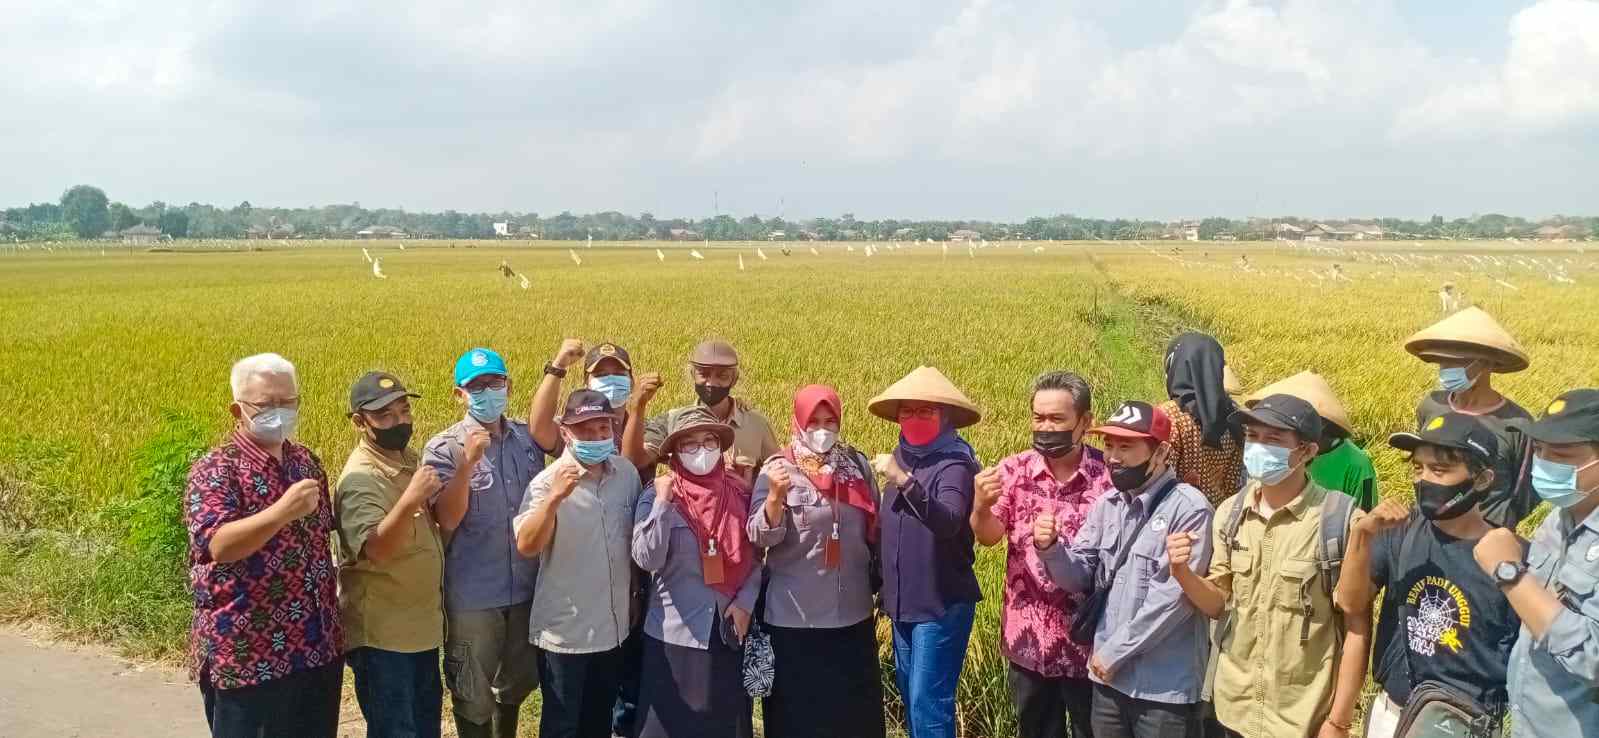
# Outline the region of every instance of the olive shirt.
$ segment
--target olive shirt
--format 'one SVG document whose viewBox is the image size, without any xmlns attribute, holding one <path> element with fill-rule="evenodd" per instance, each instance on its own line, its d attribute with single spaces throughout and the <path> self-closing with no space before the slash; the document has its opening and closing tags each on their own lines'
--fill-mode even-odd
<svg viewBox="0 0 1599 738">
<path fill-rule="evenodd" d="M 1225 632 L 1218 628 L 1219 651 L 1213 698 L 1217 719 L 1225 726 L 1247 738 L 1279 738 L 1314 735 L 1330 712 L 1338 666 L 1341 621 L 1334 617 L 1334 605 L 1320 578 L 1317 555 L 1322 503 L 1330 491 L 1310 481 L 1299 496 L 1264 520 L 1257 504 L 1259 483 L 1251 481 L 1243 490 L 1221 504 L 1216 511 L 1208 580 L 1227 595 Z M 1241 519 L 1234 547 L 1229 548 L 1226 527 L 1236 505 L 1248 505 Z M 1301 641 L 1305 619 L 1304 595 L 1308 595 L 1311 611 L 1307 640 Z M 1355 522 L 1364 514 L 1356 509 Z"/>
<path fill-rule="evenodd" d="M 400 653 L 415 653 L 438 648 L 442 644 L 444 624 L 442 600 L 443 546 L 430 509 L 425 506 L 410 518 L 404 540 L 393 556 L 379 564 L 361 555 L 365 543 L 401 497 L 417 467 L 419 457 L 407 449 L 398 459 L 388 456 L 363 438 L 352 452 L 339 478 L 332 498 L 336 523 L 335 549 L 339 584 L 338 597 L 346 652 L 365 646 Z"/>
<path fill-rule="evenodd" d="M 765 460 L 781 452 L 782 448 L 778 443 L 768 420 L 764 415 L 742 400 L 734 398 L 732 411 L 726 422 L 734 431 L 733 464 L 744 469 L 758 470 Z M 658 457 L 663 453 L 662 446 L 677 416 L 695 407 L 705 408 L 702 403 L 691 407 L 675 408 L 647 419 L 644 431 L 644 446 L 649 453 Z"/>
</svg>

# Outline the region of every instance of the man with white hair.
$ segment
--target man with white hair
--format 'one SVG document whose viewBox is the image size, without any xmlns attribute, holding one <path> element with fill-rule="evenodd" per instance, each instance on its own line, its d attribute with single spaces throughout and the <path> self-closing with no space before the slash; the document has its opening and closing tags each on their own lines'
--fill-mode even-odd
<svg viewBox="0 0 1599 738">
<path fill-rule="evenodd" d="M 295 369 L 284 357 L 269 353 L 246 357 L 232 367 L 231 382 L 236 429 L 223 443 L 192 465 L 183 505 L 190 539 L 190 581 L 195 607 L 191 637 L 191 673 L 199 682 L 212 738 L 267 735 L 336 736 L 342 678 L 341 631 L 330 544 L 333 522 L 326 475 L 316 454 L 289 439 L 295 429 L 300 401 Z"/>
</svg>

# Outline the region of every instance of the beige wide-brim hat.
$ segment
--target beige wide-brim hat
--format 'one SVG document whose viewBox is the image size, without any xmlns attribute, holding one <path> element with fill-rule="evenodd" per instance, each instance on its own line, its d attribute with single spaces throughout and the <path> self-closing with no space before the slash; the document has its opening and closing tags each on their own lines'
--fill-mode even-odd
<svg viewBox="0 0 1599 738">
<path fill-rule="evenodd" d="M 663 454 L 669 453 L 679 439 L 688 434 L 704 430 L 712 431 L 716 434 L 723 450 L 731 449 L 734 444 L 734 431 L 730 426 L 720 421 L 706 409 L 699 407 L 693 407 L 677 413 L 670 418 L 667 435 L 660 448 Z"/>
<path fill-rule="evenodd" d="M 1265 387 L 1249 395 L 1244 402 L 1246 406 L 1252 407 L 1261 400 L 1274 394 L 1284 394 L 1295 397 L 1310 403 L 1324 421 L 1334 424 L 1347 435 L 1353 434 L 1353 428 L 1345 408 L 1327 381 L 1319 374 L 1309 371 L 1303 371 Z"/>
<path fill-rule="evenodd" d="M 1243 386 L 1240 379 L 1228 364 L 1224 364 L 1222 377 L 1223 381 L 1224 391 L 1230 396 L 1237 396 L 1243 394 Z"/>
<path fill-rule="evenodd" d="M 948 408 L 951 421 L 954 427 L 961 428 L 976 424 L 981 418 L 981 410 L 969 399 L 943 374 L 938 369 L 922 365 L 869 401 L 868 410 L 876 416 L 897 423 L 899 406 L 902 401 L 916 401 L 941 404 Z"/>
<path fill-rule="evenodd" d="M 1477 307 L 1468 307 L 1416 333 L 1406 340 L 1405 349 L 1422 360 L 1436 363 L 1441 360 L 1481 360 L 1489 364 L 1491 371 L 1498 373 L 1510 373 L 1522 371 L 1530 365 L 1525 349 L 1489 314 Z"/>
</svg>

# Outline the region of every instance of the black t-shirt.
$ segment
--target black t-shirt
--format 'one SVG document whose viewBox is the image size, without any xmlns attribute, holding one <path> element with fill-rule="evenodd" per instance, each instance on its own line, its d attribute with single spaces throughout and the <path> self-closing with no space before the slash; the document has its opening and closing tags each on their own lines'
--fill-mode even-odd
<svg viewBox="0 0 1599 738">
<path fill-rule="evenodd" d="M 1404 525 L 1385 532 L 1372 543 L 1371 575 L 1375 584 L 1386 588 L 1380 606 L 1375 647 L 1378 662 L 1372 673 L 1393 701 L 1401 706 L 1407 703 L 1412 686 L 1426 680 L 1443 682 L 1487 705 L 1505 705 L 1508 659 L 1520 629 L 1520 619 L 1491 578 L 1484 574 L 1472 555 L 1476 540 L 1451 538 L 1417 513 Z M 1399 561 L 1405 538 L 1410 540 L 1404 561 Z"/>
<path fill-rule="evenodd" d="M 1479 506 L 1489 523 L 1499 527 L 1514 528 L 1539 502 L 1530 484 L 1528 457 L 1530 453 L 1530 442 L 1523 434 L 1509 430 L 1508 425 L 1513 422 L 1529 422 L 1533 419 L 1525 409 L 1506 398 L 1501 406 L 1490 412 L 1474 416 L 1482 425 L 1496 436 L 1498 449 L 1493 466 L 1495 474 L 1494 486 Z M 1416 415 L 1419 429 L 1435 417 L 1452 411 L 1447 391 L 1430 392 L 1419 404 Z"/>
</svg>

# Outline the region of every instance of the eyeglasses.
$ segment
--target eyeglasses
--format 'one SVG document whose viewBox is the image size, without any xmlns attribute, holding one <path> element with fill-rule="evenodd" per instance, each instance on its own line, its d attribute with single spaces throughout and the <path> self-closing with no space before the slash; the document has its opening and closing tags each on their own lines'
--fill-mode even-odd
<svg viewBox="0 0 1599 738">
<path fill-rule="evenodd" d="M 508 380 L 504 378 L 489 378 L 491 379 L 475 380 L 468 384 L 465 388 L 469 393 L 479 392 L 485 390 L 500 390 L 508 387 Z"/>
<path fill-rule="evenodd" d="M 915 418 L 936 419 L 939 415 L 939 410 L 937 406 L 925 406 L 913 408 L 908 406 L 901 406 L 898 411 L 898 417 L 902 418 L 917 417 Z"/>
<path fill-rule="evenodd" d="M 256 409 L 257 412 L 272 409 L 297 409 L 300 404 L 300 398 L 297 396 L 288 398 L 259 403 L 245 400 L 237 400 L 241 404 Z"/>
<path fill-rule="evenodd" d="M 720 452 L 721 448 L 718 441 L 702 442 L 686 442 L 679 444 L 677 448 L 680 453 L 698 453 L 706 450 L 714 452 Z"/>
</svg>

